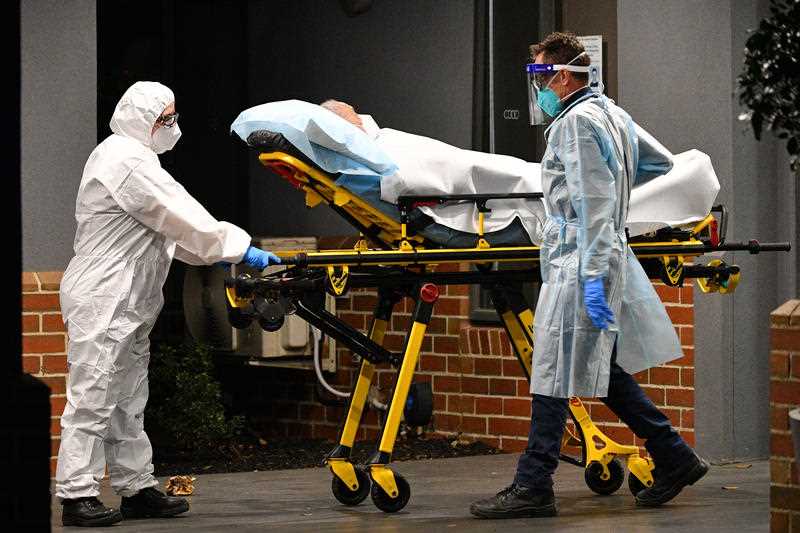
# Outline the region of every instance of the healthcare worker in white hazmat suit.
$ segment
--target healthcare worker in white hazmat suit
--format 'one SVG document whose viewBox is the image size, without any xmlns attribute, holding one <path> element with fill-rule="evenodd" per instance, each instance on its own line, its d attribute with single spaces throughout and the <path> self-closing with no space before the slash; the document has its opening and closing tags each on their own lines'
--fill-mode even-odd
<svg viewBox="0 0 800 533">
<path fill-rule="evenodd" d="M 158 155 L 174 147 L 180 136 L 173 91 L 158 82 L 136 82 L 123 94 L 109 123 L 113 133 L 97 146 L 86 162 L 76 201 L 77 231 L 74 244 L 75 255 L 64 274 L 61 286 L 61 307 L 69 338 L 67 403 L 61 421 L 62 430 L 56 477 L 56 496 L 63 500 L 63 525 L 108 525 L 124 518 L 173 516 L 189 509 L 185 499 L 169 497 L 156 490 L 157 481 L 153 476 L 151 444 L 143 428 L 143 414 L 148 395 L 149 334 L 163 305 L 162 289 L 173 257 L 193 265 L 244 262 L 259 269 L 280 261 L 275 255 L 252 247 L 249 233 L 231 224 L 214 219 L 160 164 Z M 107 465 L 112 488 L 123 497 L 120 510 L 107 508 L 96 498 Z"/>
<path fill-rule="evenodd" d="M 671 170 L 671 154 L 608 98 L 588 88 L 589 57 L 573 34 L 555 33 L 531 48 L 532 112 L 537 107 L 554 119 L 545 132 L 548 145 L 542 161 L 542 188 L 548 216 L 544 225 L 540 258 L 542 285 L 536 310 L 531 383 L 532 415 L 528 446 L 519 459 L 514 482 L 496 496 L 473 503 L 470 511 L 478 517 L 493 518 L 551 516 L 557 513 L 551 478 L 557 466 L 568 409 L 569 396 L 599 397 L 642 440 L 655 464 L 654 484 L 635 495 L 639 506 L 658 506 L 674 498 L 687 484 L 693 484 L 707 472 L 708 464 L 696 455 L 630 375 L 681 357 L 680 344 L 668 316 L 648 278 L 628 245 L 625 228 L 632 185 Z"/>
</svg>

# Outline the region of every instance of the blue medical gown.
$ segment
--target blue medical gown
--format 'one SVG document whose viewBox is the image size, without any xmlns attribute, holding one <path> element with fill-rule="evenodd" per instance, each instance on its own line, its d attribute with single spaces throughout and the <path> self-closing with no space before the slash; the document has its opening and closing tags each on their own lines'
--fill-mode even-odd
<svg viewBox="0 0 800 533">
<path fill-rule="evenodd" d="M 624 227 L 628 212 L 630 193 L 633 185 L 671 170 L 671 153 L 635 124 L 627 113 L 604 96 L 586 95 L 558 116 L 546 132 L 548 144 L 542 163 L 542 184 L 548 217 L 544 225 L 541 252 L 542 285 L 534 322 L 535 341 L 531 385 L 531 392 L 554 397 L 586 396 L 603 397 L 607 395 L 612 350 L 616 341 L 618 350 L 617 361 L 627 372 L 634 373 L 681 357 L 680 343 L 665 309 L 643 269 L 628 245 Z M 582 280 L 596 277 L 604 278 L 607 298 L 617 320 L 606 331 L 593 326 L 584 309 Z"/>
</svg>

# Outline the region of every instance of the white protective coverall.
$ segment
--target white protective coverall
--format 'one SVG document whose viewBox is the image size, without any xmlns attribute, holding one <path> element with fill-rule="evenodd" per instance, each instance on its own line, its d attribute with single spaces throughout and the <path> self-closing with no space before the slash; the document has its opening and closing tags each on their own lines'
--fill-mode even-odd
<svg viewBox="0 0 800 533">
<path fill-rule="evenodd" d="M 241 262 L 252 238 L 239 227 L 214 219 L 159 163 L 151 133 L 157 118 L 175 98 L 171 90 L 156 82 L 137 82 L 128 89 L 117 105 L 110 123 L 112 133 L 91 154 L 85 167 L 76 200 L 77 230 L 74 245 L 75 257 L 71 260 L 61 283 L 61 307 L 69 338 L 67 403 L 61 421 L 62 430 L 56 477 L 56 496 L 69 499 L 99 495 L 99 484 L 107 463 L 113 489 L 122 496 L 131 496 L 144 488 L 154 486 L 151 445 L 143 427 L 143 414 L 148 395 L 149 334 L 163 304 L 162 288 L 173 257 L 194 265 Z"/>
</svg>

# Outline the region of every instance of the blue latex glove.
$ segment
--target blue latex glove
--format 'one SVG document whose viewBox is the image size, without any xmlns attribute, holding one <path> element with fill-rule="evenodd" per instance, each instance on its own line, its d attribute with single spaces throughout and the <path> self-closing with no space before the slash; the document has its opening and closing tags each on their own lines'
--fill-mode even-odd
<svg viewBox="0 0 800 533">
<path fill-rule="evenodd" d="M 598 328 L 603 330 L 607 329 L 609 323 L 614 323 L 614 314 L 608 306 L 605 294 L 603 278 L 589 278 L 584 281 L 584 302 L 587 314 L 594 325 Z"/>
<path fill-rule="evenodd" d="M 271 252 L 264 251 L 256 247 L 250 246 L 244 255 L 242 262 L 259 270 L 262 270 L 272 264 L 281 264 L 281 259 Z"/>
</svg>

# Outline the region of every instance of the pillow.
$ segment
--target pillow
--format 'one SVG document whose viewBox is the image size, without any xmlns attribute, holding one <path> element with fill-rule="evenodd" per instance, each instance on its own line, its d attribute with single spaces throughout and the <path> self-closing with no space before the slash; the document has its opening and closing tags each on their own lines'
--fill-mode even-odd
<svg viewBox="0 0 800 533">
<path fill-rule="evenodd" d="M 378 176 L 387 176 L 397 172 L 397 166 L 391 159 L 364 131 L 332 112 L 318 105 L 298 100 L 288 100 L 268 103 L 250 108 L 240 113 L 230 127 L 244 142 L 252 132 L 259 130 L 267 130 L 280 133 L 299 150 L 326 171 L 351 175 Z"/>
</svg>

